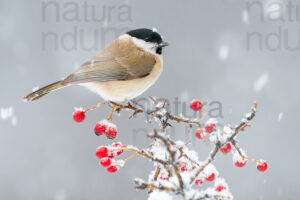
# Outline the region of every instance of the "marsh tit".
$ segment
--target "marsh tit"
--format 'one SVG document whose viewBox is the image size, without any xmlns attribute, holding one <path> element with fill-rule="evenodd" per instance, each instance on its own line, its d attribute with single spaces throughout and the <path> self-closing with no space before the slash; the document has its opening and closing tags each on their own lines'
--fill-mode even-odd
<svg viewBox="0 0 300 200">
<path fill-rule="evenodd" d="M 163 65 L 162 51 L 164 47 L 168 46 L 168 43 L 164 42 L 161 36 L 157 31 L 144 28 L 129 31 L 121 36 L 111 43 L 93 58 L 79 67 L 76 71 L 63 80 L 53 83 L 38 90 L 24 97 L 24 101 L 34 101 L 55 90 L 72 85 L 81 85 L 100 95 L 105 101 L 115 101 L 117 102 L 128 101 L 135 98 L 140 95 L 156 82 L 162 71 Z"/>
</svg>

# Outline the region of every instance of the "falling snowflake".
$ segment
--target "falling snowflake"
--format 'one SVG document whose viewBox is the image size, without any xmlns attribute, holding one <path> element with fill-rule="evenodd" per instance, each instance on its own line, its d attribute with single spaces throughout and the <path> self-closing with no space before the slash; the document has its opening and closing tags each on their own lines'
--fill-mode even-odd
<svg viewBox="0 0 300 200">
<path fill-rule="evenodd" d="M 269 75 L 266 71 L 265 73 L 261 74 L 258 79 L 254 82 L 253 87 L 253 88 L 255 92 L 259 92 L 265 87 L 269 80 Z"/>
<path fill-rule="evenodd" d="M 281 121 L 283 117 L 283 112 L 280 112 L 278 116 L 278 121 Z"/>
<path fill-rule="evenodd" d="M 227 60 L 227 59 L 229 55 L 229 47 L 226 45 L 221 45 L 219 49 L 219 56 L 220 60 L 224 61 Z"/>
</svg>

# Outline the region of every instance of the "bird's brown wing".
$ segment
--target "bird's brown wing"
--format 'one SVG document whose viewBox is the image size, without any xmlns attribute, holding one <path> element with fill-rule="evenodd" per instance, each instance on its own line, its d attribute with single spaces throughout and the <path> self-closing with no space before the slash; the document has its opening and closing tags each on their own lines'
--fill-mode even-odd
<svg viewBox="0 0 300 200">
<path fill-rule="evenodd" d="M 143 51 L 137 47 L 132 44 L 129 45 L 119 41 L 115 45 L 116 41 L 107 47 L 100 53 L 91 60 L 85 63 L 74 73 L 65 79 L 65 83 L 73 83 L 75 84 L 91 82 L 103 82 L 117 80 L 129 80 L 143 77 L 148 75 L 152 70 L 156 62 L 155 57 L 149 53 Z"/>
</svg>

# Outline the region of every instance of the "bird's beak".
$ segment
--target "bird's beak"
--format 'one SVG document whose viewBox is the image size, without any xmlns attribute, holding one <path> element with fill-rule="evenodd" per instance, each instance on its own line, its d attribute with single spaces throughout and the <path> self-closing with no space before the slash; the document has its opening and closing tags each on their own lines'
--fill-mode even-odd
<svg viewBox="0 0 300 200">
<path fill-rule="evenodd" d="M 169 43 L 165 42 L 161 42 L 161 43 L 157 45 L 160 47 L 165 47 L 169 45 Z"/>
</svg>

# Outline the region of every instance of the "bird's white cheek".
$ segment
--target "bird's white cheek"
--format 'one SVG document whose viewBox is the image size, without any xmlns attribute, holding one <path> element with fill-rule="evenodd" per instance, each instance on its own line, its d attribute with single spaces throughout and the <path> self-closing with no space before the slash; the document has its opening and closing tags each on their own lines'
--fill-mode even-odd
<svg viewBox="0 0 300 200">
<path fill-rule="evenodd" d="M 145 40 L 138 39 L 133 37 L 131 38 L 135 45 L 141 48 L 145 51 L 154 55 L 158 55 L 156 53 L 156 45 L 152 43 L 144 41 Z"/>
</svg>

